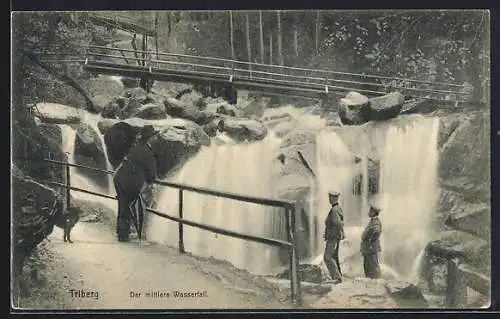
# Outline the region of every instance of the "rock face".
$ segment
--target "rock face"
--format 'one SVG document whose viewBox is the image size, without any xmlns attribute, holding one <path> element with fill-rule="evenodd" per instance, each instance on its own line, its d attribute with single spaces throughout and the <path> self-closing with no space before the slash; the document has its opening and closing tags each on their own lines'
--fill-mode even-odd
<svg viewBox="0 0 500 319">
<path fill-rule="evenodd" d="M 107 170 L 106 155 L 104 152 L 102 142 L 98 132 L 97 132 L 89 125 L 85 123 L 81 123 L 77 125 L 76 134 L 74 152 L 74 157 L 76 164 L 98 168 L 103 170 Z M 76 168 L 80 173 L 90 178 L 103 187 L 107 187 L 108 183 L 108 176 L 100 172 L 80 168 Z"/>
<path fill-rule="evenodd" d="M 22 272 L 22 266 L 25 259 L 38 244 L 52 232 L 54 225 L 54 219 L 61 214 L 64 206 L 63 200 L 56 191 L 50 188 L 32 180 L 21 173 L 15 166 L 13 172 L 13 182 L 12 186 L 13 196 L 13 253 L 14 257 L 13 264 L 16 277 Z"/>
<path fill-rule="evenodd" d="M 261 140 L 265 138 L 268 132 L 266 127 L 261 123 L 255 120 L 251 120 L 242 118 L 229 118 L 227 117 L 222 120 L 221 126 L 222 130 L 228 134 L 232 139 L 239 141 L 256 141 Z"/>
<path fill-rule="evenodd" d="M 378 97 L 372 98 L 369 100 L 370 112 L 370 120 L 380 121 L 387 120 L 398 116 L 402 108 L 404 101 L 404 97 L 401 93 L 397 92 L 393 92 L 386 95 Z"/>
<path fill-rule="evenodd" d="M 359 93 L 355 92 L 349 92 L 345 97 L 340 99 L 339 110 L 339 116 L 341 120 L 342 124 L 349 125 L 359 125 L 368 122 L 370 119 L 370 100 L 365 96 Z"/>
</svg>

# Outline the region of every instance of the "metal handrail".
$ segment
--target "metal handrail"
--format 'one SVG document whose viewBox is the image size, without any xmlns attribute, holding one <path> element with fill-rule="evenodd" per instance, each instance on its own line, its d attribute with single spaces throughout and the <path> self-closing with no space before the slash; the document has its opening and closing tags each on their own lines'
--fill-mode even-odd
<svg viewBox="0 0 500 319">
<path fill-rule="evenodd" d="M 300 280 L 297 273 L 298 263 L 298 257 L 296 237 L 295 212 L 296 210 L 294 202 L 290 201 L 249 196 L 233 193 L 220 191 L 207 188 L 159 180 L 155 180 L 153 183 L 164 186 L 175 188 L 179 189 L 179 217 L 172 216 L 158 211 L 151 208 L 146 208 L 147 211 L 163 218 L 178 222 L 179 232 L 179 252 L 185 253 L 183 237 L 183 224 L 232 237 L 264 244 L 288 248 L 290 260 L 289 263 L 290 268 L 291 294 L 292 299 L 295 304 L 300 305 L 302 301 L 300 285 Z M 286 241 L 236 232 L 184 219 L 183 216 L 183 190 L 241 201 L 270 206 L 281 207 L 285 209 L 287 234 L 288 240 Z M 41 180 L 36 179 L 38 181 L 66 188 L 66 195 L 67 207 L 70 207 L 70 190 L 73 190 L 93 195 L 110 199 L 116 199 L 116 197 L 71 186 L 70 181 L 70 167 L 76 167 L 109 174 L 113 174 L 116 172 L 83 165 L 49 159 L 37 159 L 18 157 L 17 160 L 47 162 L 65 166 L 66 170 L 66 184 L 53 181 Z"/>
</svg>

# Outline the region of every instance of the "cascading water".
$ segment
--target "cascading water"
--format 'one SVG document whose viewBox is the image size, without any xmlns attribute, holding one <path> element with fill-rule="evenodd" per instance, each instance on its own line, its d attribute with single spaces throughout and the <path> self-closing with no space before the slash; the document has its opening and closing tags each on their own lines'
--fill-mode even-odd
<svg viewBox="0 0 500 319">
<path fill-rule="evenodd" d="M 274 153 L 281 141 L 271 133 L 263 141 L 240 144 L 219 144 L 213 142 L 211 146 L 203 148 L 197 155 L 186 162 L 181 169 L 171 180 L 177 182 L 251 196 L 274 197 L 270 179 Z M 283 231 L 283 227 L 273 215 L 278 213 L 275 208 L 218 197 L 184 191 L 183 211 L 185 219 L 237 232 L 273 238 L 278 238 Z M 242 268 L 254 273 L 263 274 L 269 273 L 278 263 L 278 249 L 270 246 L 216 234 L 196 228 L 184 226 L 184 240 L 186 250 L 197 255 L 208 256 L 229 261 L 238 268 Z M 178 241 L 178 224 L 152 215 L 147 230 L 148 240 L 176 246 Z M 178 189 L 165 188 L 159 197 L 158 209 L 171 214 L 178 211 Z"/>
<path fill-rule="evenodd" d="M 414 263 L 419 261 L 417 257 L 430 239 L 432 234 L 432 217 L 435 213 L 438 196 L 437 179 L 437 166 L 438 162 L 437 141 L 439 122 L 439 118 L 428 118 L 421 116 L 407 116 L 395 121 L 386 128 L 385 145 L 381 151 L 380 196 L 379 205 L 383 211 L 381 217 L 384 229 L 381 241 L 384 251 L 382 255 L 384 263 L 393 266 L 401 276 L 409 276 L 414 268 Z"/>
<path fill-rule="evenodd" d="M 345 214 L 346 230 L 346 240 L 341 244 L 340 259 L 350 259 L 351 255 L 358 254 L 361 232 L 368 222 L 367 210 L 370 204 L 378 205 L 382 210 L 380 217 L 383 225 L 383 233 L 381 238 L 382 250 L 382 269 L 386 276 L 395 278 L 416 276 L 423 249 L 430 239 L 432 218 L 435 211 L 438 192 L 436 183 L 437 175 L 437 141 L 438 119 L 412 115 L 398 118 L 391 121 L 378 123 L 372 122 L 364 125 L 355 140 L 359 145 L 369 141 L 370 145 L 363 145 L 374 149 L 381 164 L 378 195 L 373 196 L 368 193 L 368 153 L 358 154 L 362 159 L 357 165 L 353 160 L 353 154 L 338 134 L 328 131 L 323 131 L 317 135 L 316 141 L 317 163 L 317 181 L 310 196 L 313 203 L 311 213 L 316 216 L 318 225 L 311 225 L 311 230 L 319 229 L 310 248 L 316 262 L 320 262 L 324 247 L 323 240 L 324 222 L 329 210 L 327 191 L 332 188 L 342 193 L 339 200 Z M 353 181 L 358 174 L 362 175 L 361 194 L 355 195 L 353 188 Z"/>
<path fill-rule="evenodd" d="M 89 178 L 79 172 L 75 167 L 70 167 L 71 185 L 75 187 L 91 191 L 98 192 L 110 195 L 115 197 L 115 191 L 112 185 L 112 179 L 110 175 L 108 178 L 108 187 L 104 188 L 100 186 Z M 75 163 L 75 152 L 76 130 L 71 125 L 63 124 L 57 125 L 61 128 L 62 138 L 62 146 L 63 150 L 68 156 L 68 163 Z M 72 190 L 71 195 L 76 199 L 88 201 L 99 202 L 107 206 L 114 212 L 116 212 L 117 206 L 116 201 L 99 197 L 81 192 Z M 82 110 L 79 115 L 82 122 L 87 124 L 98 132 L 97 124 L 100 118 L 100 116 Z M 102 136 L 98 134 L 101 140 L 103 150 L 106 160 L 108 170 L 112 169 L 107 157 L 106 146 Z"/>
</svg>

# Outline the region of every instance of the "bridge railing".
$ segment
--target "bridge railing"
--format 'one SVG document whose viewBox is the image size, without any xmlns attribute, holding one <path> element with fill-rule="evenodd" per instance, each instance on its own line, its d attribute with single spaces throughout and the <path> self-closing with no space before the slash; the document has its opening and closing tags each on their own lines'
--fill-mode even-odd
<svg viewBox="0 0 500 319">
<path fill-rule="evenodd" d="M 151 208 L 146 208 L 147 211 L 158 216 L 178 223 L 178 248 L 181 253 L 185 253 L 183 229 L 184 225 L 191 226 L 227 236 L 274 246 L 287 248 L 289 252 L 289 267 L 290 273 L 291 295 L 292 302 L 299 306 L 302 303 L 300 281 L 297 271 L 298 265 L 298 256 L 296 236 L 296 225 L 295 216 L 296 206 L 294 202 L 281 200 L 249 196 L 233 193 L 220 191 L 207 188 L 159 180 L 155 180 L 154 184 L 178 189 L 179 202 L 178 209 L 178 216 L 170 215 Z M 205 224 L 184 219 L 184 192 L 186 191 L 220 197 L 240 201 L 274 207 L 282 208 L 286 218 L 286 225 L 287 241 L 241 233 Z M 40 161 L 65 166 L 66 183 L 44 180 L 37 180 L 37 181 L 65 188 L 66 190 L 66 207 L 70 207 L 70 190 L 81 192 L 104 198 L 116 200 L 117 197 L 76 187 L 71 185 L 70 168 L 75 167 L 111 175 L 115 173 L 114 171 L 100 169 L 92 167 L 49 159 L 40 159 L 18 158 L 18 160 L 29 161 Z"/>
<path fill-rule="evenodd" d="M 128 54 L 127 59 L 135 61 L 144 59 L 136 58 L 130 54 L 135 52 L 142 56 L 144 52 L 147 56 L 145 69 L 152 71 L 165 71 L 172 70 L 196 72 L 203 75 L 226 78 L 228 82 L 235 81 L 262 81 L 276 84 L 293 85 L 329 92 L 339 92 L 356 91 L 370 95 L 383 95 L 393 90 L 397 90 L 408 96 L 419 97 L 425 97 L 431 99 L 456 101 L 463 102 L 468 100 L 471 95 L 470 88 L 463 84 L 457 84 L 418 80 L 398 77 L 393 77 L 305 68 L 255 63 L 219 58 L 170 53 L 136 50 L 103 46 L 87 45 L 88 53 L 86 62 L 99 61 L 105 61 L 112 62 L 118 65 L 127 66 L 123 61 L 124 53 Z"/>
<path fill-rule="evenodd" d="M 447 268 L 447 284 L 446 307 L 453 308 L 464 308 L 467 304 L 467 288 L 469 287 L 486 297 L 490 297 L 491 293 L 491 279 L 475 270 L 470 265 L 459 262 L 458 258 L 449 258 Z"/>
</svg>

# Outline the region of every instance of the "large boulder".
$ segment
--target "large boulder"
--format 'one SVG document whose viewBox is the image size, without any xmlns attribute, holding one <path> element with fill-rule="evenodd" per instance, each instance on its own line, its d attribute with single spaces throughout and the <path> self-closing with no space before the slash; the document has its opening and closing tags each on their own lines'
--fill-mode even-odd
<svg viewBox="0 0 500 319">
<path fill-rule="evenodd" d="M 102 94 L 92 97 L 92 101 L 97 111 L 100 113 L 107 109 L 110 104 L 113 100 L 109 95 L 105 94 Z M 109 112 L 109 111 L 110 110 L 106 111 Z"/>
<path fill-rule="evenodd" d="M 137 134 L 144 125 L 153 125 L 160 133 L 157 140 L 152 146 L 158 160 L 158 173 L 162 178 L 174 167 L 181 164 L 191 156 L 197 152 L 201 147 L 210 145 L 210 139 L 201 127 L 192 121 L 181 119 L 147 120 L 136 118 L 131 118 L 116 124 L 107 131 L 104 138 L 107 148 L 109 161 L 114 167 L 118 166 L 135 140 Z"/>
<path fill-rule="evenodd" d="M 340 99 L 339 107 L 339 111 L 338 113 L 342 124 L 349 125 L 359 125 L 368 122 L 370 119 L 370 100 L 365 96 L 359 93 L 355 92 L 349 92 L 345 97 Z"/>
<path fill-rule="evenodd" d="M 105 135 L 109 129 L 115 125 L 117 123 L 121 121 L 117 119 L 103 118 L 98 121 L 97 125 L 99 132 L 103 135 Z"/>
<path fill-rule="evenodd" d="M 248 103 L 240 107 L 246 117 L 255 116 L 259 118 L 262 117 L 267 106 L 267 103 L 269 99 L 265 98 L 255 98 L 257 99 L 253 99 Z"/>
<path fill-rule="evenodd" d="M 75 124 L 80 122 L 80 119 L 78 111 L 76 108 L 60 104 L 52 103 L 37 103 L 34 107 L 35 113 L 40 119 L 43 123 L 64 124 Z"/>
<path fill-rule="evenodd" d="M 195 123 L 187 120 L 175 119 L 172 122 L 160 128 L 161 132 L 158 138 L 152 146 L 158 160 L 158 173 L 161 177 L 165 177 L 172 169 L 181 165 L 200 150 L 201 146 L 210 146 L 210 139 L 203 130 L 202 128 Z"/>
<path fill-rule="evenodd" d="M 226 132 L 232 139 L 239 141 L 257 141 L 261 140 L 265 138 L 268 132 L 267 128 L 260 122 L 255 120 L 240 118 L 231 118 L 227 117 L 222 120 L 221 127 L 222 131 Z"/>
<path fill-rule="evenodd" d="M 160 119 L 165 119 L 167 116 L 166 109 L 163 103 L 149 103 L 144 105 L 143 105 L 137 109 L 133 116 L 136 117 L 144 119 L 153 119 L 151 120 Z"/>
<path fill-rule="evenodd" d="M 483 204 L 470 204 L 466 206 L 465 205 L 457 207 L 450 212 L 445 222 L 447 226 L 466 232 L 479 237 L 485 240 L 489 241 L 491 237 L 490 233 L 491 229 L 491 209 L 490 205 L 482 203 Z"/>
<path fill-rule="evenodd" d="M 201 112 L 197 106 L 191 104 L 187 104 L 177 99 L 169 97 L 165 99 L 166 113 L 171 116 L 174 117 L 190 120 L 200 125 L 208 124 L 213 118 L 210 113 L 202 111 Z"/>
<path fill-rule="evenodd" d="M 118 122 L 106 131 L 104 138 L 105 143 L 108 154 L 108 159 L 111 165 L 115 168 L 119 165 L 127 153 L 129 149 L 135 140 L 138 132 L 138 129 L 129 124 L 125 122 Z"/>
<path fill-rule="evenodd" d="M 97 131 L 91 126 L 83 122 L 77 125 L 74 150 L 74 157 L 76 164 L 93 167 L 104 170 L 107 170 L 107 162 L 103 144 L 101 137 Z M 79 172 L 81 174 L 88 177 L 102 187 L 107 188 L 108 184 L 108 175 L 97 171 L 80 168 L 76 168 Z"/>
<path fill-rule="evenodd" d="M 422 293 L 421 289 L 417 286 L 413 284 L 401 281 L 388 281 L 386 284 L 386 288 L 389 294 L 392 298 L 398 305 L 399 308 L 428 308 L 429 304 Z"/>
<path fill-rule="evenodd" d="M 397 92 L 392 92 L 383 96 L 376 97 L 369 99 L 370 115 L 371 120 L 381 121 L 390 119 L 398 116 L 402 108 L 404 101 L 404 97 L 401 93 Z"/>
<path fill-rule="evenodd" d="M 439 238 L 430 242 L 426 247 L 426 252 L 430 257 L 431 255 L 447 259 L 452 258 L 459 258 L 460 260 L 480 269 L 489 268 L 491 264 L 491 245 L 489 240 L 484 240 L 470 234 L 456 230 L 451 230 L 442 232 Z"/>
</svg>

